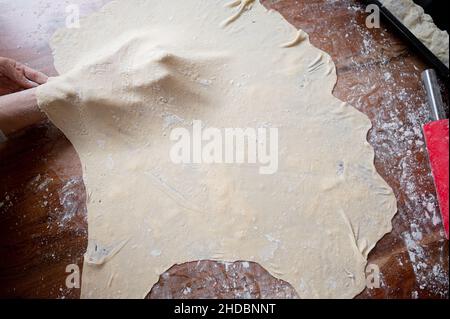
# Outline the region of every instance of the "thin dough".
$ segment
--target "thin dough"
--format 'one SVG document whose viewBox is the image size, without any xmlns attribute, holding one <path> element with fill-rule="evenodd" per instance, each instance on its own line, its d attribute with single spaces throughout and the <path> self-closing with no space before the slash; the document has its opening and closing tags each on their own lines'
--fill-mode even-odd
<svg viewBox="0 0 450 319">
<path fill-rule="evenodd" d="M 298 30 L 296 34 L 296 36 L 293 40 L 281 45 L 282 48 L 289 48 L 297 45 L 304 41 L 308 38 L 307 34 L 302 30 Z"/>
<path fill-rule="evenodd" d="M 82 285 L 82 298 L 142 298 L 148 293 L 161 274 L 176 263 L 207 259 L 226 261 L 255 261 L 275 276 L 290 282 L 302 298 L 351 298 L 364 289 L 366 260 L 369 251 L 383 235 L 391 230 L 391 220 L 396 212 L 396 201 L 392 191 L 374 169 L 374 151 L 365 139 L 372 124 L 365 115 L 334 97 L 331 92 L 336 82 L 336 74 L 331 58 L 305 40 L 299 45 L 288 48 L 279 48 L 298 32 L 276 12 L 267 10 L 257 1 L 227 27 L 220 25 L 236 12 L 236 7 L 230 8 L 221 0 L 125 0 L 111 2 L 99 12 L 83 20 L 80 29 L 64 29 L 57 32 L 52 41 L 56 68 L 61 75 L 38 89 L 39 105 L 72 142 L 81 159 L 88 198 L 89 248 L 85 259 L 101 262 L 85 262 Z M 202 120 L 208 127 L 227 128 L 279 127 L 279 171 L 272 175 L 261 175 L 254 165 L 175 165 L 170 160 L 170 130 L 176 127 L 191 128 L 193 120 Z"/>
</svg>

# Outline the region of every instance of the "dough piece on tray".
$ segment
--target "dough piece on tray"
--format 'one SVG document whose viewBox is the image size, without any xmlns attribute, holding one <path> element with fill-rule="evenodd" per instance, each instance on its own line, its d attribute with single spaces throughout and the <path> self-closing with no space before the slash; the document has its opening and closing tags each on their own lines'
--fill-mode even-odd
<svg viewBox="0 0 450 319">
<path fill-rule="evenodd" d="M 381 0 L 380 2 L 393 14 L 433 53 L 448 67 L 449 65 L 449 36 L 448 32 L 439 29 L 435 24 L 431 16 L 425 13 L 423 8 L 412 1 L 414 0 Z"/>
</svg>

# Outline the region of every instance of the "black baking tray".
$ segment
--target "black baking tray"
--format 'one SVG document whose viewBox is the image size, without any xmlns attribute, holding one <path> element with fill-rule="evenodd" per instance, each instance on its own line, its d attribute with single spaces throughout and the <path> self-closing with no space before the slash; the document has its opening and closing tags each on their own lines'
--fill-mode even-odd
<svg viewBox="0 0 450 319">
<path fill-rule="evenodd" d="M 433 67 L 441 78 L 448 84 L 450 76 L 449 68 L 424 45 L 403 23 L 393 14 L 378 0 L 362 0 L 367 4 L 373 4 L 377 5 L 380 9 L 380 13 L 383 20 L 397 31 L 398 35 L 408 42 L 413 49 Z"/>
</svg>

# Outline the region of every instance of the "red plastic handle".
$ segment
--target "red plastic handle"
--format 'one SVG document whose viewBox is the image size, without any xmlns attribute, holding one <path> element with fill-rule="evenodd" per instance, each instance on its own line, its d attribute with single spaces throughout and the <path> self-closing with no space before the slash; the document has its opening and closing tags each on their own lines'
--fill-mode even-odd
<svg viewBox="0 0 450 319">
<path fill-rule="evenodd" d="M 440 207 L 447 239 L 449 238 L 449 120 L 442 120 L 440 121 L 433 122 L 424 126 L 424 130 L 429 156 L 430 162 L 436 186 Z"/>
</svg>

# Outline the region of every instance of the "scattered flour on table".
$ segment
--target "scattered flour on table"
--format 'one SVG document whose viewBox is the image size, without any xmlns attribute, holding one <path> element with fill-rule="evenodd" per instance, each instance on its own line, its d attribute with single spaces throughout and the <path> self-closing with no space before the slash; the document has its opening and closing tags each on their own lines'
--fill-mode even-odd
<svg viewBox="0 0 450 319">
<path fill-rule="evenodd" d="M 413 266 L 418 288 L 431 290 L 438 295 L 448 296 L 448 270 L 442 268 L 448 256 L 441 245 L 438 261 L 430 254 L 426 243 L 427 235 L 442 227 L 440 213 L 436 197 L 433 193 L 423 193 L 423 189 L 428 189 L 433 180 L 430 168 L 421 166 L 421 159 L 428 157 L 421 127 L 429 121 L 430 113 L 425 97 L 425 93 L 410 84 L 416 82 L 421 83 L 420 70 L 414 66 L 412 72 L 403 72 L 406 66 L 403 57 L 408 51 L 401 43 L 393 43 L 387 36 L 387 30 L 381 30 L 381 40 L 375 40 L 372 31 L 357 23 L 355 15 L 344 29 L 344 37 L 351 38 L 360 35 L 362 39 L 361 55 L 370 57 L 374 64 L 368 64 L 352 56 L 342 63 L 356 72 L 357 83 L 353 83 L 345 90 L 351 92 L 346 101 L 372 118 L 373 128 L 368 137 L 370 142 L 376 149 L 379 166 L 388 169 L 383 174 L 393 177 L 400 184 L 393 188 L 401 204 L 398 217 L 403 225 L 409 225 L 409 230 L 401 234 Z M 363 13 L 363 8 L 352 1 L 345 0 L 349 10 Z M 397 261 L 401 267 L 405 264 L 399 257 Z M 330 37 L 337 32 L 330 30 Z M 419 294 L 416 290 L 412 297 Z M 384 51 L 380 50 L 380 41 Z M 441 229 L 441 237 L 445 238 Z M 330 4 L 337 2 L 330 0 Z"/>
</svg>

